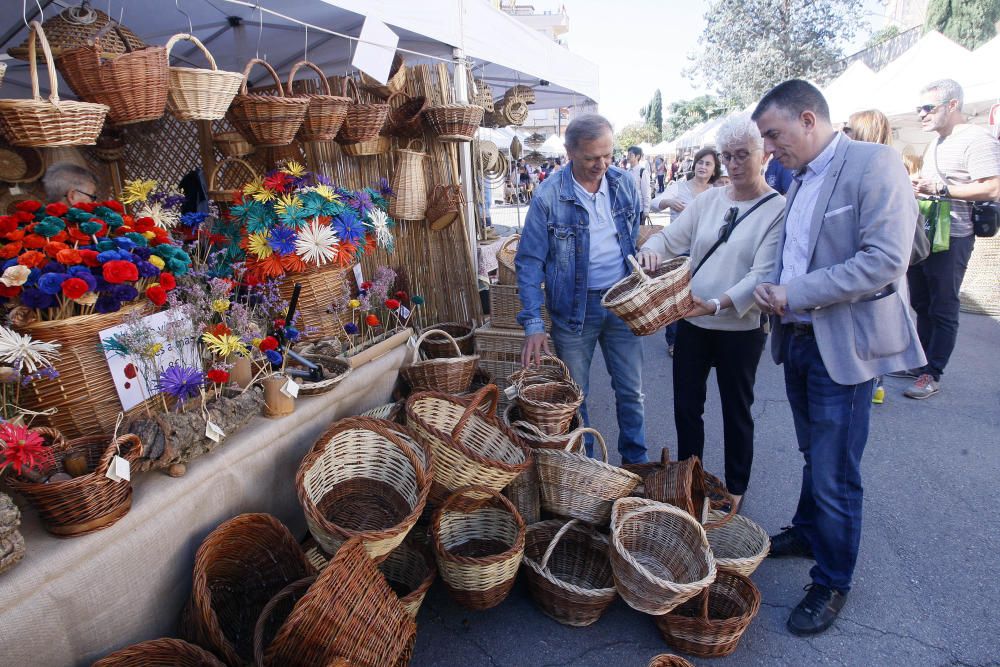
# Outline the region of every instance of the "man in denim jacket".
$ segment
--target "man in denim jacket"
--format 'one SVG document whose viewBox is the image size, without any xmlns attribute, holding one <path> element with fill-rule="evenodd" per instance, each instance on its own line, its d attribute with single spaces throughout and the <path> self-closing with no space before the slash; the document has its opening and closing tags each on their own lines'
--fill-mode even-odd
<svg viewBox="0 0 1000 667">
<path fill-rule="evenodd" d="M 521 358 L 525 367 L 539 362 L 543 352 L 550 352 L 540 311 L 544 297 L 552 322 L 551 336 L 557 352 L 586 396 L 589 391 L 590 367 L 596 344 L 600 343 L 615 394 L 619 434 L 618 448 L 624 464 L 647 461 L 641 384 L 642 344 L 621 319 L 601 306 L 602 295 L 627 273 L 626 257 L 633 255 L 643 207 L 631 176 L 612 165 L 613 139 L 611 123 L 597 114 L 587 114 L 574 119 L 566 129 L 565 142 L 570 164 L 537 187 L 528 211 L 515 261 L 522 309 L 517 318 L 527 333 Z M 584 421 L 588 422 L 586 403 L 580 408 Z"/>
</svg>

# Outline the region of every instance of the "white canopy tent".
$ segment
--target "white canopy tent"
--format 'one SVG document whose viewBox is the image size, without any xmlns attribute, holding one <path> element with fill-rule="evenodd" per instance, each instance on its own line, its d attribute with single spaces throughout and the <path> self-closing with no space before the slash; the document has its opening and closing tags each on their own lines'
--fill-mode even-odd
<svg viewBox="0 0 1000 667">
<path fill-rule="evenodd" d="M 564 143 L 561 137 L 556 134 L 551 134 L 538 149 L 539 152 L 546 157 L 557 157 L 566 155 L 566 151 Z"/>
<path fill-rule="evenodd" d="M 676 153 L 675 142 L 669 141 L 662 141 L 653 146 L 650 152 L 654 155 L 672 155 Z"/>
<path fill-rule="evenodd" d="M 853 63 L 839 76 L 822 90 L 830 108 L 831 120 L 836 123 L 846 122 L 851 113 L 859 110 L 858 101 L 872 98 L 876 74 L 863 62 L 859 60 Z"/>
</svg>

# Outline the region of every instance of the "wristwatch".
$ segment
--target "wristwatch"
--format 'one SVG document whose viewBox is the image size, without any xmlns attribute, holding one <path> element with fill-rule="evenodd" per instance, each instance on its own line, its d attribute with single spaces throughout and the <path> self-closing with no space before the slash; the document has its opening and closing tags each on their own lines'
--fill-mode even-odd
<svg viewBox="0 0 1000 667">
<path fill-rule="evenodd" d="M 716 298 L 708 299 L 707 303 L 715 305 L 715 311 L 711 314 L 714 316 L 718 316 L 721 310 L 721 304 L 720 300 Z"/>
<path fill-rule="evenodd" d="M 950 193 L 948 187 L 946 183 L 942 183 L 941 187 L 939 189 L 937 194 L 941 197 L 948 198 Z"/>
</svg>

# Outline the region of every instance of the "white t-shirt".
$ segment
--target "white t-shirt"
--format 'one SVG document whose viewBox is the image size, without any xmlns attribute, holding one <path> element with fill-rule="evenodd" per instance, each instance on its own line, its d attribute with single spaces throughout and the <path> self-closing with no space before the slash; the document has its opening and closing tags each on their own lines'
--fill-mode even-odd
<svg viewBox="0 0 1000 667">
<path fill-rule="evenodd" d="M 931 141 L 925 152 L 921 174 L 922 178 L 943 182 L 948 185 L 966 184 L 986 178 L 1000 176 L 1000 143 L 982 127 L 959 123 L 948 137 Z M 966 237 L 973 233 L 971 218 L 971 202 L 953 199 L 950 201 L 951 213 L 950 235 L 954 237 Z"/>
</svg>

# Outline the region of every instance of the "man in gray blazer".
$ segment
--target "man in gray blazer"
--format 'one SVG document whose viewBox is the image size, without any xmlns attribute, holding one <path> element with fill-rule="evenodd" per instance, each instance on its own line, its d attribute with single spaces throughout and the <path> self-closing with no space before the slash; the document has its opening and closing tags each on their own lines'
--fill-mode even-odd
<svg viewBox="0 0 1000 667">
<path fill-rule="evenodd" d="M 792 633 L 804 635 L 825 631 L 836 619 L 850 589 L 860 541 L 863 490 L 859 464 L 867 441 L 875 376 L 924 364 L 924 357 L 908 307 L 906 273 L 918 212 L 907 172 L 898 154 L 888 146 L 852 141 L 832 128 L 827 103 L 818 89 L 803 80 L 789 80 L 777 86 L 764 96 L 752 114 L 764 138 L 765 149 L 796 175 L 787 197 L 785 227 L 779 247 L 775 275 L 755 290 L 756 303 L 773 319 L 772 353 L 776 363 L 782 364 L 799 447 L 805 459 L 798 506 L 791 526 L 772 538 L 771 556 L 799 556 L 815 559 L 807 594 L 790 615 L 787 624 Z"/>
</svg>

